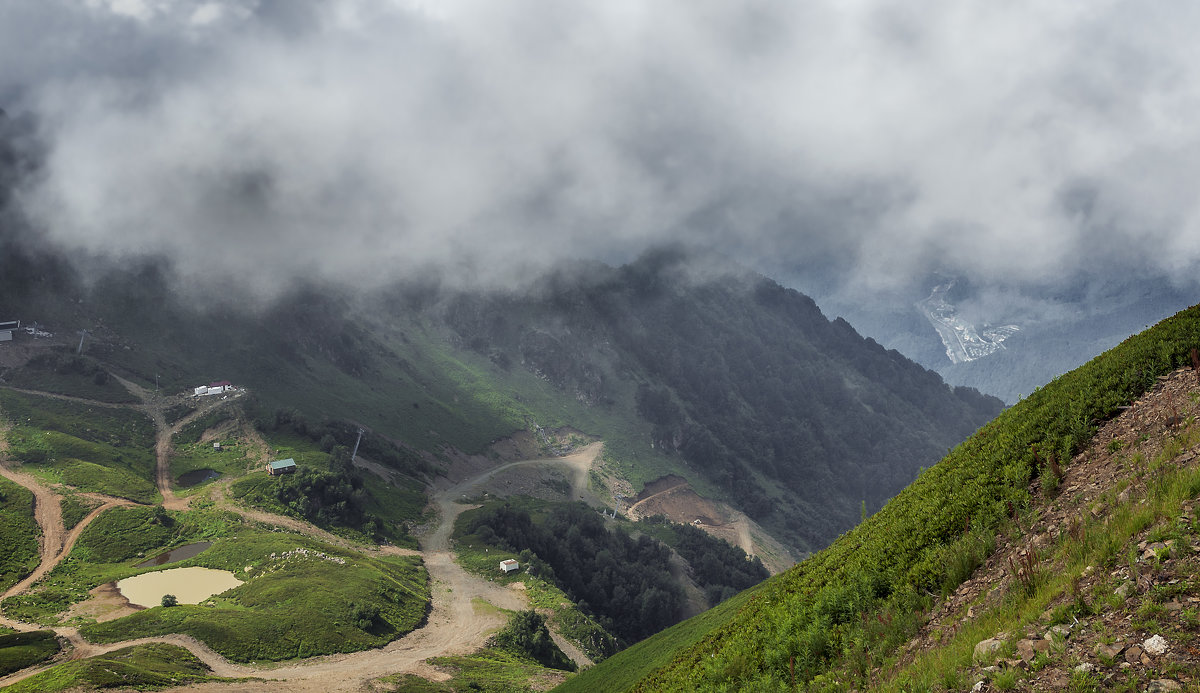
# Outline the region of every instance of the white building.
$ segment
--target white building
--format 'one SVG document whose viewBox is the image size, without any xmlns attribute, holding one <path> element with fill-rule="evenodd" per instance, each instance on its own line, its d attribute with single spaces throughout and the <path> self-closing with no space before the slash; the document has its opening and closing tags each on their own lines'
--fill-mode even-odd
<svg viewBox="0 0 1200 693">
<path fill-rule="evenodd" d="M 514 559 L 508 559 L 506 560 L 500 561 L 499 566 L 501 571 L 506 574 L 518 571 L 519 569 L 519 563 Z"/>
</svg>

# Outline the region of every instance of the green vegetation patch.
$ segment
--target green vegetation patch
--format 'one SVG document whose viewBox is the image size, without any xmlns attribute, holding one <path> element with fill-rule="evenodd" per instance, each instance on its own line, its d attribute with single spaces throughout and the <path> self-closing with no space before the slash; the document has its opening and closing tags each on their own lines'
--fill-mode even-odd
<svg viewBox="0 0 1200 693">
<path fill-rule="evenodd" d="M 151 608 L 114 621 L 84 626 L 80 632 L 93 641 L 114 642 L 131 638 L 178 633 L 192 635 L 233 661 L 279 660 L 377 648 L 416 628 L 425 619 L 429 600 L 428 576 L 418 557 L 367 557 L 300 537 L 243 528 L 235 538 L 222 539 L 196 557 L 171 566 L 196 565 L 232 571 L 246 583 L 201 604 Z"/>
<path fill-rule="evenodd" d="M 59 642 L 54 632 L 46 630 L 0 635 L 0 677 L 50 659 L 61 650 Z"/>
<path fill-rule="evenodd" d="M 87 595 L 81 591 L 76 591 L 55 587 L 43 587 L 35 591 L 19 594 L 7 598 L 0 603 L 6 616 L 29 623 L 53 624 L 58 622 L 57 615 L 65 611 L 75 602 Z"/>
<path fill-rule="evenodd" d="M 100 505 L 99 501 L 79 496 L 75 494 L 69 494 L 61 498 L 61 508 L 64 527 L 68 532 L 79 524 L 84 518 Z"/>
<path fill-rule="evenodd" d="M 30 466 L 30 470 L 52 480 L 87 490 L 128 498 L 140 502 L 152 502 L 156 497 L 154 482 L 155 465 L 153 424 L 147 417 L 131 409 L 94 406 L 46 397 L 33 396 L 0 389 L 0 412 L 14 424 L 7 435 L 12 457 Z"/>
<path fill-rule="evenodd" d="M 220 442 L 220 449 L 214 448 L 211 442 L 177 445 L 170 462 L 171 473 L 178 485 L 181 476 L 191 472 L 209 469 L 224 475 L 241 475 L 247 473 L 249 464 L 247 456 L 248 446 L 237 437 L 224 437 L 213 442 Z"/>
<path fill-rule="evenodd" d="M 728 623 L 763 585 L 743 592 L 711 609 L 645 639 L 569 679 L 555 691 L 562 693 L 593 693 L 597 691 L 629 691 L 649 672 L 654 671 L 669 664 L 680 649 L 697 643 L 716 628 Z"/>
<path fill-rule="evenodd" d="M 172 545 L 190 533 L 188 524 L 177 521 L 176 515 L 164 510 L 161 506 L 148 507 L 121 507 L 113 508 L 101 514 L 83 531 L 78 540 L 72 558 L 91 563 L 119 563 L 129 559 L 153 554 L 163 547 Z"/>
<path fill-rule="evenodd" d="M 443 682 L 433 682 L 416 676 L 405 674 L 387 677 L 377 682 L 393 693 L 530 693 L 544 690 L 563 679 L 564 672 L 545 668 L 529 658 L 503 649 L 487 648 L 470 655 L 439 657 L 428 660 L 435 666 L 452 674 L 452 678 Z"/>
<path fill-rule="evenodd" d="M 89 357 L 60 352 L 47 352 L 34 357 L 22 367 L 10 370 L 5 378 L 14 386 L 25 389 L 41 391 L 112 403 L 135 403 L 138 399 L 127 390 L 98 363 Z"/>
<path fill-rule="evenodd" d="M 107 654 L 76 661 L 65 662 L 46 671 L 16 683 L 6 689 L 13 693 L 48 693 L 79 688 L 126 688 L 149 689 L 164 688 L 206 681 L 231 681 L 209 675 L 211 671 L 206 665 L 184 648 L 162 643 L 151 643 L 121 649 Z"/>
<path fill-rule="evenodd" d="M 198 417 L 184 425 L 175 436 L 176 444 L 192 444 L 199 443 L 205 432 L 222 424 L 234 418 L 234 413 L 230 407 L 218 407 L 208 413 Z M 173 407 L 172 411 L 177 410 L 178 418 L 182 419 L 193 410 L 193 406 L 185 404 Z"/>
<path fill-rule="evenodd" d="M 535 610 L 530 609 L 513 613 L 505 627 L 490 639 L 490 645 L 532 659 L 544 667 L 567 671 L 575 671 L 575 665 L 555 644 L 546 626 L 545 618 Z"/>
<path fill-rule="evenodd" d="M 33 493 L 6 479 L 0 478 L 0 591 L 5 590 L 18 582 L 36 568 L 40 560 L 38 539 L 40 531 L 34 518 Z"/>
<path fill-rule="evenodd" d="M 317 444 L 294 433 L 273 432 L 268 439 L 276 449 L 275 459 L 293 458 L 298 468 L 295 473 L 273 476 L 260 472 L 251 474 L 233 484 L 230 494 L 243 503 L 269 511 L 306 520 L 328 530 L 355 539 L 379 542 L 385 541 L 416 548 L 416 542 L 407 532 L 407 524 L 421 517 L 426 500 L 423 482 L 400 474 L 398 485 L 384 482 L 375 475 L 350 465 L 350 449 L 324 436 L 329 452 L 316 448 Z"/>
<path fill-rule="evenodd" d="M 594 690 L 622 690 L 641 678 L 640 690 L 706 690 L 735 679 L 752 688 L 787 688 L 793 663 L 798 681 L 807 681 L 827 670 L 855 643 L 881 637 L 873 651 L 884 653 L 903 635 L 895 629 L 875 634 L 864 631 L 862 614 L 904 614 L 919 605 L 916 594 L 947 589 L 950 573 L 962 570 L 947 559 L 948 546 L 963 540 L 964 529 L 992 530 L 1029 502 L 1027 486 L 1040 472 L 1038 462 L 1052 455 L 1063 465 L 1091 439 L 1097 425 L 1153 386 L 1157 377 L 1190 362 L 1189 350 L 1200 345 L 1200 307 L 1194 307 L 1166 320 L 1041 389 L 1004 413 L 954 450 L 860 526 L 840 538 L 832 546 L 764 584 L 737 614 L 723 609 L 724 619 L 709 621 L 710 628 L 700 640 L 659 641 L 665 647 L 652 657 L 643 650 L 622 652 L 582 676 Z M 610 685 L 602 672 L 618 672 L 624 686 Z M 662 652 L 677 649 L 669 666 L 653 671 L 664 664 Z"/>
<path fill-rule="evenodd" d="M 155 434 L 152 421 L 140 412 L 128 408 L 95 406 L 82 403 L 32 395 L 0 389 L 0 408 L 14 424 L 49 431 L 57 431 L 88 441 L 106 444 L 116 448 L 139 450 L 152 457 Z"/>
<path fill-rule="evenodd" d="M 545 512 L 532 514 L 522 507 L 508 503 L 491 503 L 461 516 L 455 528 L 459 545 L 482 545 L 502 549 L 487 554 L 493 556 L 490 573 L 495 574 L 499 560 L 515 553 L 527 572 L 553 582 L 606 630 L 629 642 L 643 638 L 680 620 L 684 601 L 683 589 L 671 574 L 669 548 L 648 536 L 632 537 L 624 524 L 618 523 L 610 532 L 607 520 L 583 503 L 551 504 Z"/>
</svg>

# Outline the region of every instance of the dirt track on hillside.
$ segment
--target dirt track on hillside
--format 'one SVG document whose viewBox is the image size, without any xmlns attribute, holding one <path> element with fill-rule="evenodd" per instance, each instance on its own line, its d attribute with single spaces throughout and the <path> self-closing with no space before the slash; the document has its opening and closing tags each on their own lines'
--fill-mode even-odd
<svg viewBox="0 0 1200 693">
<path fill-rule="evenodd" d="M 301 662 L 252 666 L 233 664 L 191 636 L 171 635 L 100 645 L 85 642 L 75 628 L 60 627 L 52 629 L 73 645 L 69 658 L 76 659 L 99 655 L 136 644 L 163 642 L 186 648 L 209 666 L 215 676 L 264 679 L 233 684 L 204 684 L 188 687 L 193 690 L 277 691 L 281 689 L 316 692 L 365 690 L 371 680 L 395 673 L 409 672 L 435 679 L 446 677 L 424 662 L 431 657 L 471 653 L 484 645 L 488 636 L 505 622 L 502 613 L 479 605 L 479 600 L 511 611 L 528 607 L 525 594 L 469 574 L 454 562 L 450 539 L 456 517 L 471 506 L 455 502 L 508 469 L 530 465 L 566 465 L 572 472 L 572 494 L 580 498 L 590 495 L 587 489 L 588 473 L 602 447 L 598 442 L 568 457 L 511 462 L 435 492 L 433 500 L 440 519 L 420 540 L 421 552 L 385 546 L 376 551 L 387 554 L 415 554 L 422 555 L 432 583 L 432 609 L 425 625 L 378 650 L 310 658 Z M 87 516 L 65 539 L 60 507 L 54 494 L 30 476 L 4 468 L 7 476 L 47 500 L 38 505 L 56 509 L 36 514 L 50 550 L 62 543 L 59 551 L 42 550 L 42 565 L 4 596 L 20 593 L 50 571 L 67 554 L 88 523 L 111 506 L 133 503 L 113 498 Z M 224 485 L 215 490 L 218 503 L 251 519 L 276 525 L 343 546 L 365 550 L 303 521 L 238 507 L 224 498 Z M 167 427 L 161 409 L 145 404 L 159 432 L 156 449 L 159 454 L 159 482 L 166 478 L 169 490 L 169 445 L 174 427 Z M 49 668 L 43 665 L 0 678 L 0 686 L 5 686 Z M 0 623 L 25 631 L 40 627 L 0 617 Z M 2 447 L 0 461 L 6 462 Z M 175 497 L 164 493 L 164 500 Z"/>
</svg>

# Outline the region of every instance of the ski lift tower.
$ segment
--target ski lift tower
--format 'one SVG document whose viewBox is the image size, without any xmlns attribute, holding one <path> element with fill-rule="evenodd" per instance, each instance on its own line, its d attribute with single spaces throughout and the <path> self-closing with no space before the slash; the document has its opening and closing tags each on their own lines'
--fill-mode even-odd
<svg viewBox="0 0 1200 693">
<path fill-rule="evenodd" d="M 361 442 L 362 437 L 364 433 L 364 429 L 360 427 L 358 430 L 358 437 L 352 453 L 351 464 L 353 464 L 356 459 L 358 449 Z"/>
</svg>

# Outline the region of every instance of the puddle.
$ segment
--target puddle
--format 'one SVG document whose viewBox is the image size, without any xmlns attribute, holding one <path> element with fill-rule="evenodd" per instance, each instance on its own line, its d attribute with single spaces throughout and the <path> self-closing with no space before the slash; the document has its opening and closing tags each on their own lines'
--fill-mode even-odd
<svg viewBox="0 0 1200 693">
<path fill-rule="evenodd" d="M 177 481 L 178 486 L 182 488 L 189 488 L 218 478 L 222 475 L 215 470 L 206 468 L 190 471 L 180 476 Z"/>
<path fill-rule="evenodd" d="M 170 569 L 148 573 L 117 581 L 116 587 L 131 604 L 147 607 L 160 606 L 163 595 L 174 594 L 179 604 L 197 604 L 211 596 L 228 590 L 243 584 L 231 572 L 198 567 Z"/>
<path fill-rule="evenodd" d="M 164 565 L 188 559 L 195 556 L 212 545 L 212 542 L 198 542 L 180 547 L 137 564 L 136 567 L 141 568 Z"/>
</svg>

